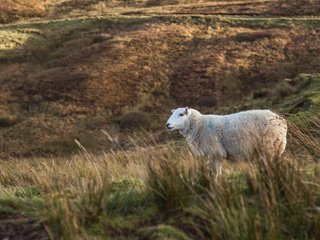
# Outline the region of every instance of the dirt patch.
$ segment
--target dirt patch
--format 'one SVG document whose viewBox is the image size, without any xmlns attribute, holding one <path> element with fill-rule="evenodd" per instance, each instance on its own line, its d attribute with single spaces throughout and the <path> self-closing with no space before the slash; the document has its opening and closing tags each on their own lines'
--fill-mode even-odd
<svg viewBox="0 0 320 240">
<path fill-rule="evenodd" d="M 24 216 L 12 215 L 2 213 L 1 215 L 0 213 L 0 238 L 2 239 L 19 240 L 32 240 L 37 239 L 42 240 L 49 239 L 49 237 L 43 225 L 35 220 L 32 220 Z"/>
</svg>

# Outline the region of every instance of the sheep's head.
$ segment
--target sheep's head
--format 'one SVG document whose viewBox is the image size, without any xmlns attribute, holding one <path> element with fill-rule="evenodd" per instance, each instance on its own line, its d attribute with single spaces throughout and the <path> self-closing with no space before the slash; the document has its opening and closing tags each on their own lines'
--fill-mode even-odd
<svg viewBox="0 0 320 240">
<path fill-rule="evenodd" d="M 166 124 L 166 127 L 170 130 L 179 130 L 184 129 L 186 124 L 187 120 L 191 113 L 190 109 L 187 107 L 183 108 L 173 109 L 171 110 L 172 114 L 168 120 Z"/>
</svg>

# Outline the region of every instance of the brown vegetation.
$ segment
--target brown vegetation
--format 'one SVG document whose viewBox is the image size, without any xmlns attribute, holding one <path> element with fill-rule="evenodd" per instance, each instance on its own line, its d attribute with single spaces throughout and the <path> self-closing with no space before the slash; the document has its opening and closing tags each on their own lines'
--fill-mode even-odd
<svg viewBox="0 0 320 240">
<path fill-rule="evenodd" d="M 122 118 L 119 125 L 120 125 L 120 128 L 125 129 L 138 129 L 142 128 L 146 129 L 150 126 L 150 122 L 149 118 L 147 114 L 143 112 L 131 112 L 126 114 L 122 117 Z"/>
<path fill-rule="evenodd" d="M 231 163 L 223 162 L 223 174 L 219 181 L 215 181 L 207 176 L 205 162 L 200 159 L 195 159 L 187 147 L 174 141 L 162 146 L 146 136 L 142 139 L 135 138 L 134 142 L 144 142 L 144 144 L 129 151 L 116 150 L 111 153 L 100 155 L 89 154 L 79 143 L 80 154 L 69 157 L 14 159 L 0 162 L 0 199 L 2 212 L 11 212 L 7 219 L 20 220 L 20 229 L 27 235 L 66 239 L 97 237 L 145 239 L 154 239 L 154 235 L 182 239 L 197 239 L 220 238 L 237 239 L 241 238 L 252 239 L 269 239 L 266 235 L 276 239 L 286 237 L 316 239 L 320 236 L 318 203 L 320 199 L 319 178 L 320 171 L 318 161 L 320 152 L 318 135 L 320 124 L 319 119 L 315 119 L 307 132 L 289 123 L 289 144 L 284 157 L 273 161 L 266 161 Z M 4 221 L 0 220 L 0 226 L 9 229 L 3 237 L 19 236 L 20 232 L 16 231 L 16 235 L 11 235 L 11 230 L 16 230 L 18 226 Z M 39 224 L 32 225 L 34 219 L 39 219 Z M 16 214 L 22 212 L 26 215 L 22 217 Z"/>
<path fill-rule="evenodd" d="M 1 0 L 0 3 L 0 23 L 4 23 L 11 22 L 17 20 L 21 18 L 26 18 L 39 17 L 44 15 L 43 0 L 17 0 L 13 1 L 9 0 Z"/>
<path fill-rule="evenodd" d="M 151 131 L 163 130 L 163 123 L 168 115 L 168 109 L 178 105 L 194 107 L 210 107 L 205 111 L 213 111 L 217 108 L 232 106 L 249 97 L 260 88 L 270 89 L 283 78 L 294 76 L 301 72 L 316 72 L 319 67 L 320 48 L 318 25 L 313 26 L 314 22 L 306 23 L 302 20 L 294 24 L 278 19 L 271 21 L 255 19 L 250 20 L 233 18 L 227 19 L 218 19 L 214 17 L 123 17 L 114 19 L 108 17 L 100 19 L 67 20 L 50 23 L 40 23 L 30 26 L 22 24 L 12 30 L 10 26 L 1 28 L 4 33 L 1 37 L 7 44 L 0 51 L 1 114 L 4 128 L 1 134 L 2 152 L 15 155 L 37 153 L 45 146 L 53 146 L 47 152 L 53 152 L 61 146 L 66 149 L 74 145 L 73 138 L 90 139 L 97 135 L 94 142 L 86 147 L 98 145 L 95 149 L 103 149 L 105 141 L 99 130 L 119 122 L 118 120 L 125 112 L 139 111 L 148 114 Z M 66 143 L 56 145 L 60 138 L 68 139 Z"/>
<path fill-rule="evenodd" d="M 122 14 L 126 15 L 137 14 L 144 15 L 148 14 L 157 15 L 168 15 L 177 14 L 184 15 L 191 14 L 214 15 L 255 15 L 268 16 L 272 15 L 281 16 L 294 16 L 319 15 L 320 5 L 320 0 L 257 0 L 253 1 L 245 0 L 228 1 L 214 0 L 122 0 L 37 0 L 19 0 L 13 1 L 5 0 L 1 0 L 0 9 L 0 22 L 5 23 L 15 21 L 19 19 L 23 19 L 42 16 L 48 18 L 62 18 L 67 16 L 71 17 L 88 16 L 111 14 Z"/>
<path fill-rule="evenodd" d="M 43 0 L 0 0 L 0 23 L 0 35 L 0 238 L 16 239 L 171 239 L 319 239 L 320 170 L 319 166 L 320 98 L 320 18 L 312 15 L 319 15 L 319 0 L 256 0 L 223 1 L 189 0 Z M 178 134 L 165 132 L 164 125 L 171 108 L 188 105 L 207 113 L 226 113 L 255 108 L 270 108 L 284 116 L 289 122 L 288 146 L 284 157 L 275 161 L 244 162 L 235 164 L 223 162 L 223 177 L 217 182 L 207 176 L 205 162 L 193 157 Z"/>
</svg>

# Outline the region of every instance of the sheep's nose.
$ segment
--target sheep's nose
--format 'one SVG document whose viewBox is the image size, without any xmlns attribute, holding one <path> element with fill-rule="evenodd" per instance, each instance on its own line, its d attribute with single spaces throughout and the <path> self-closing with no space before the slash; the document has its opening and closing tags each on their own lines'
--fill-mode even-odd
<svg viewBox="0 0 320 240">
<path fill-rule="evenodd" d="M 167 123 L 166 126 L 168 129 L 170 124 L 168 123 Z"/>
</svg>

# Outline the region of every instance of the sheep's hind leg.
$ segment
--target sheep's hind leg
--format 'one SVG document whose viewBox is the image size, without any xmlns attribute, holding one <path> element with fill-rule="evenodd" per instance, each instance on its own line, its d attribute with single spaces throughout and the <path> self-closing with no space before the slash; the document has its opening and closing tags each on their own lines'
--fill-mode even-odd
<svg viewBox="0 0 320 240">
<path fill-rule="evenodd" d="M 212 175 L 212 159 L 209 157 L 206 158 L 207 162 L 207 171 L 209 179 L 211 176 L 212 178 L 213 173 Z"/>
<path fill-rule="evenodd" d="M 220 160 L 215 160 L 215 164 L 216 174 L 216 180 L 219 180 L 217 179 L 221 176 L 222 170 L 222 165 Z"/>
<path fill-rule="evenodd" d="M 215 176 L 216 181 L 221 175 L 222 171 L 222 165 L 220 160 L 214 160 L 211 158 L 207 158 L 207 168 L 208 176 L 209 178 L 213 176 L 212 165 L 213 161 L 214 161 L 216 173 Z"/>
<path fill-rule="evenodd" d="M 221 176 L 222 168 L 221 161 L 219 160 L 214 160 L 214 165 L 216 172 L 215 178 L 217 179 Z M 212 175 L 212 164 L 213 160 L 209 158 L 207 158 L 207 166 L 208 176 L 211 177 L 212 177 L 213 173 Z"/>
</svg>

